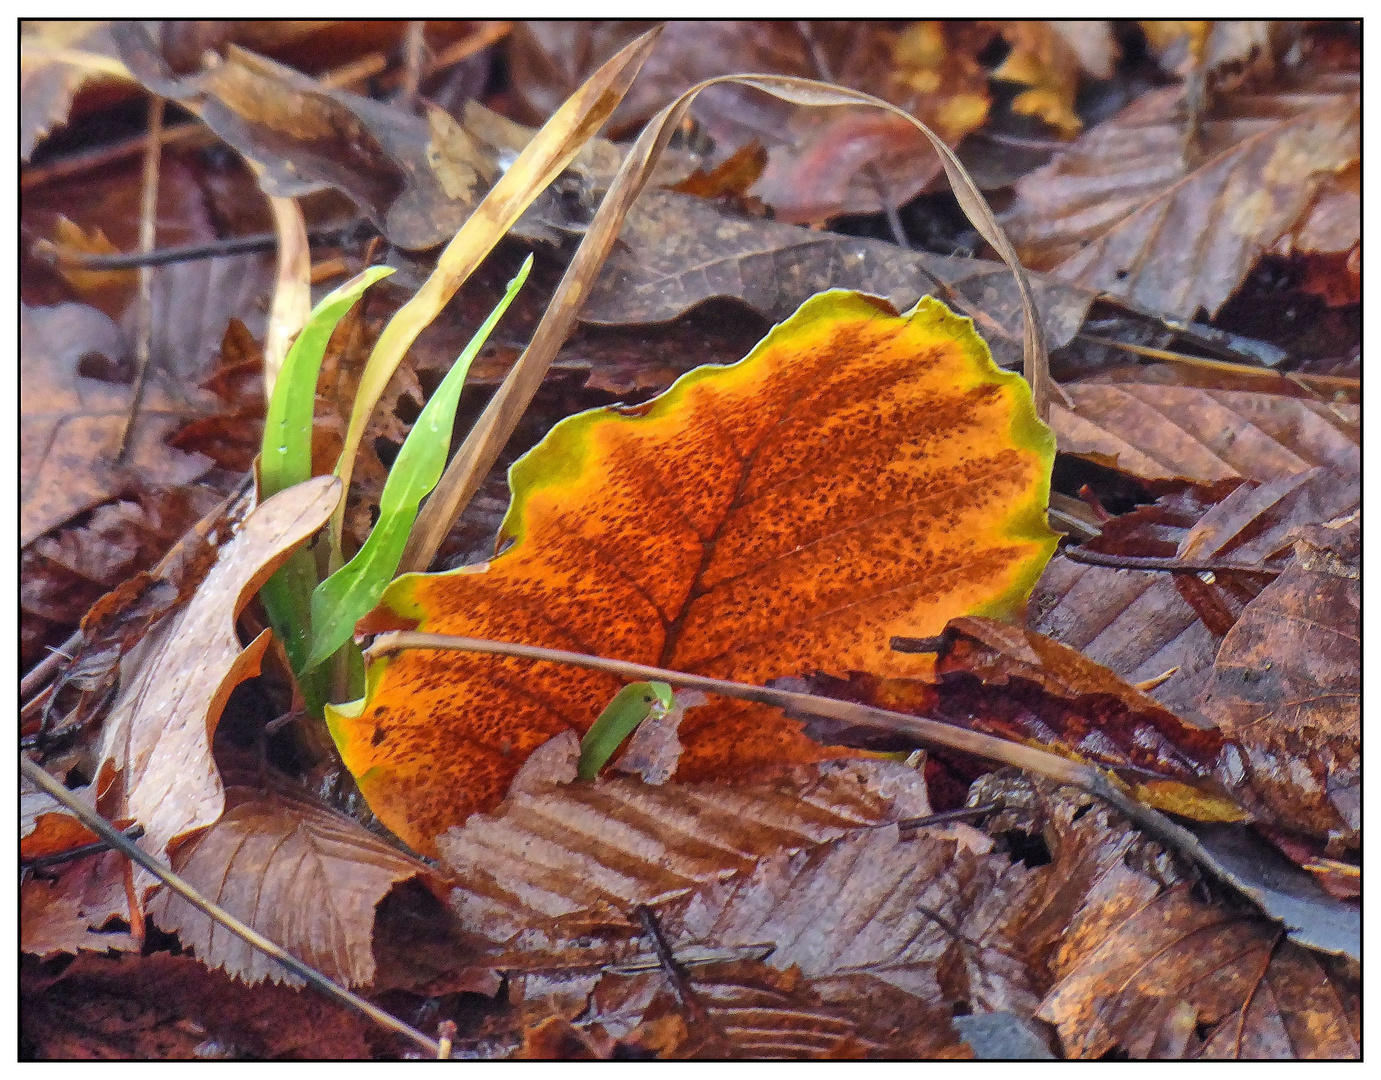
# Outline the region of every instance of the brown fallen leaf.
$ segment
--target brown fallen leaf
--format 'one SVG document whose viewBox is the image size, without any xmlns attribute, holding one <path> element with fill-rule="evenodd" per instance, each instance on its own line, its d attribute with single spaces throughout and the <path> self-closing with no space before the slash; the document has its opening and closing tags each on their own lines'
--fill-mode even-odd
<svg viewBox="0 0 1381 1080">
<path fill-rule="evenodd" d="M 247 1058 L 355 1059 L 376 1056 L 398 1057 L 403 1048 L 367 1018 L 317 992 L 269 984 L 247 987 L 218 971 L 211 971 L 188 955 L 159 954 L 112 957 L 83 954 L 56 976 L 41 969 L 21 973 L 20 1029 L 40 1059 L 117 1058 L 125 1060 Z"/>
<path fill-rule="evenodd" d="M 466 929 L 503 943 L 534 922 L 581 912 L 627 912 L 630 906 L 685 892 L 698 883 L 749 870 L 758 859 L 774 851 L 809 848 L 863 825 L 929 813 L 922 781 L 915 771 L 893 762 L 846 761 L 790 769 L 756 784 L 690 784 L 655 786 L 628 779 L 516 788 L 495 813 L 472 815 L 463 828 L 452 828 L 436 842 L 443 862 L 465 882 L 450 898 Z"/>
<path fill-rule="evenodd" d="M 408 250 L 431 248 L 454 234 L 499 172 L 496 161 L 444 111 L 433 108 L 424 121 L 410 113 L 345 91 L 332 89 L 284 65 L 232 45 L 225 59 L 198 74 L 178 80 L 142 26 L 123 22 L 112 29 L 122 58 L 145 87 L 190 108 L 208 127 L 262 170 L 261 182 L 268 194 L 289 199 L 331 186 L 347 195 L 391 241 Z"/>
<path fill-rule="evenodd" d="M 1010 272 L 1001 263 L 904 251 L 895 244 L 816 231 L 762 219 L 735 216 L 702 200 L 672 192 L 647 190 L 634 206 L 581 315 L 582 322 L 602 325 L 668 321 L 711 297 L 733 297 L 773 321 L 787 317 L 810 295 L 831 288 L 849 288 L 886 297 L 901 311 L 924 295 L 936 295 L 973 319 L 1000 366 L 1019 365 L 1022 354 L 1022 313 L 1018 291 Z M 1094 295 L 1040 275 L 1028 275 L 1050 349 L 1067 344 L 1081 326 Z"/>
<path fill-rule="evenodd" d="M 109 949 L 138 952 L 141 944 L 127 931 L 131 920 L 127 887 L 129 861 L 117 852 L 106 851 L 77 859 L 24 881 L 20 889 L 20 951 L 45 959 L 62 953 L 103 952 Z"/>
<path fill-rule="evenodd" d="M 1111 76 L 1118 49 L 1109 22 L 1098 20 L 1075 21 L 1008 20 L 993 24 L 1012 49 L 992 75 L 994 79 L 1023 84 L 1029 86 L 1011 102 L 1013 113 L 1038 117 L 1067 137 L 1075 136 L 1084 125 L 1074 108 L 1081 68 L 1104 80 Z"/>
<path fill-rule="evenodd" d="M 1327 838 L 1340 849 L 1355 847 L 1361 838 L 1361 781 L 1360 520 L 1353 516 L 1339 523 L 1308 527 L 1300 534 L 1292 564 L 1248 606 L 1221 646 L 1199 708 L 1245 749 L 1249 782 L 1298 831 Z"/>
<path fill-rule="evenodd" d="M 24 390 L 20 404 L 20 543 L 24 546 L 78 514 L 122 493 L 134 484 L 174 486 L 190 483 L 206 471 L 210 460 L 169 448 L 163 439 L 182 421 L 209 410 L 209 402 L 197 395 L 186 395 L 158 372 L 151 373 L 131 440 L 128 460 L 120 466 L 115 461 L 132 398 L 132 386 L 88 377 L 86 370 L 99 370 L 100 357 L 118 361 L 125 356 L 125 344 L 113 321 L 93 308 L 64 303 L 50 308 L 20 308 L 20 372 Z"/>
<path fill-rule="evenodd" d="M 263 779 L 242 770 L 225 774 L 225 813 L 212 827 L 172 845 L 170 859 L 173 869 L 203 895 L 329 977 L 351 987 L 374 982 L 376 967 L 372 944 L 378 905 L 395 886 L 420 876 L 440 889 L 426 865 L 407 855 L 274 773 Z M 301 980 L 164 887 L 148 902 L 148 913 L 161 928 L 174 933 L 204 963 L 252 986 L 266 980 L 302 986 Z"/>
<path fill-rule="evenodd" d="M 106 23 L 92 20 L 26 20 L 20 23 L 19 112 L 20 158 L 26 163 L 39 142 L 68 119 L 69 110 L 76 95 L 85 85 L 120 79 L 115 46 Z M 68 56 L 73 52 L 90 55 L 92 61 L 85 63 L 71 62 Z"/>
<path fill-rule="evenodd" d="M 1129 904 L 1110 904 L 1103 925 L 1063 948 L 1056 966 L 1062 975 L 1037 1014 L 1057 1026 L 1068 1056 L 1097 1059 L 1118 1046 L 1133 1058 L 1358 1058 L 1360 1047 L 1346 1001 L 1310 952 L 1281 939 L 1276 928 L 1194 900 L 1185 884 Z"/>
<path fill-rule="evenodd" d="M 141 847 L 161 858 L 173 839 L 217 821 L 224 810 L 224 789 L 211 754 L 211 741 L 224 704 L 237 683 L 255 673 L 270 637 L 263 633 L 243 650 L 235 633 L 235 618 L 260 585 L 295 548 L 323 525 L 339 498 L 340 484 L 334 477 L 320 477 L 274 497 L 251 513 L 188 603 L 165 618 L 126 661 L 130 675 L 104 723 L 97 767 L 98 808 L 108 818 L 131 818 L 146 828 Z"/>
<path fill-rule="evenodd" d="M 724 21 L 670 21 L 636 84 L 612 119 L 616 130 L 630 131 L 699 80 L 743 71 L 815 77 L 869 92 L 896 103 L 931 126 L 951 145 L 985 121 L 989 104 L 987 74 L 974 57 L 993 34 L 968 26 L 929 21 L 904 25 L 858 22 Z M 741 87 L 721 86 L 706 92 L 691 112 L 715 143 L 731 148 L 758 139 L 768 148 L 767 168 L 752 193 L 774 208 L 780 221 L 816 222 L 841 213 L 873 213 L 882 209 L 882 195 L 864 167 L 873 164 L 893 206 L 904 204 L 941 171 L 938 156 L 905 122 L 866 110 L 814 110 L 767 99 Z M 595 66 L 648 27 L 641 22 L 519 22 L 509 43 L 515 92 L 529 122 L 543 120 Z"/>
<path fill-rule="evenodd" d="M 61 852 L 99 840 L 98 836 L 86 827 L 73 813 L 50 795 L 35 786 L 25 777 L 21 777 L 20 800 L 20 853 L 23 860 Z M 89 794 L 89 787 L 76 794 Z"/>
<path fill-rule="evenodd" d="M 1215 570 L 1211 584 L 1202 573 L 1173 573 L 1092 565 L 1062 553 L 1051 560 L 1028 605 L 1028 626 L 1076 649 L 1132 683 L 1155 681 L 1149 696 L 1193 724 L 1210 725 L 1197 705 L 1220 644 L 1247 605 L 1270 581 L 1269 576 Z M 1101 536 L 1082 545 L 1080 551 L 1118 556 L 1207 560 L 1280 568 L 1279 557 L 1289 551 L 1293 529 L 1350 513 L 1361 495 L 1355 483 L 1329 468 L 1317 468 L 1267 483 L 1223 481 L 1204 489 L 1188 488 L 1103 524 Z"/>
<path fill-rule="evenodd" d="M 1115 118 L 1095 128 L 1049 164 L 1017 182 L 1017 199 L 1002 221 L 1028 265 L 1076 285 L 1131 300 L 1147 309 L 1189 319 L 1201 308 L 1214 315 L 1262 255 L 1305 220 L 1323 183 L 1359 159 L 1359 103 L 1353 78 L 1327 76 L 1274 94 L 1232 94 L 1202 125 L 1205 146 L 1202 158 L 1187 166 L 1183 159 L 1183 88 L 1167 88 L 1145 94 Z"/>
<path fill-rule="evenodd" d="M 1360 407 L 1242 390 L 1218 390 L 1140 382 L 1106 382 L 1096 378 L 1064 385 L 1074 409 L 1052 402 L 1050 421 L 1062 451 L 1087 456 L 1147 479 L 1184 479 L 1206 483 L 1239 476 L 1265 482 L 1305 471 L 1315 465 L 1328 465 L 1353 478 L 1360 474 Z"/>
</svg>

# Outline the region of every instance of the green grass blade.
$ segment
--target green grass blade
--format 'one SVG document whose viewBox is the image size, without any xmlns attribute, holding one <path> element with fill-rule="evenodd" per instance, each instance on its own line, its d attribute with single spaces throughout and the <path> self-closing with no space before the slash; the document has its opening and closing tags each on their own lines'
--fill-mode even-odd
<svg viewBox="0 0 1381 1080">
<path fill-rule="evenodd" d="M 326 346 L 335 327 L 368 287 L 394 270 L 387 267 L 370 267 L 326 296 L 317 304 L 284 360 L 267 413 L 260 462 L 260 495 L 263 500 L 311 477 L 312 424 L 317 381 Z"/>
<path fill-rule="evenodd" d="M 422 499 L 434 488 L 444 469 L 460 394 L 470 366 L 530 273 L 533 259 L 529 256 L 497 305 L 463 351 L 414 424 L 391 469 L 380 498 L 380 517 L 358 554 L 318 586 L 311 596 L 312 651 L 306 665 L 309 669 L 325 660 L 351 638 L 356 622 L 373 608 L 395 573 Z"/>
<path fill-rule="evenodd" d="M 610 702 L 581 741 L 581 752 L 577 772 L 580 780 L 593 780 L 623 742 L 654 710 L 663 712 L 672 706 L 672 690 L 668 684 L 660 682 L 637 682 L 624 687 Z"/>
</svg>

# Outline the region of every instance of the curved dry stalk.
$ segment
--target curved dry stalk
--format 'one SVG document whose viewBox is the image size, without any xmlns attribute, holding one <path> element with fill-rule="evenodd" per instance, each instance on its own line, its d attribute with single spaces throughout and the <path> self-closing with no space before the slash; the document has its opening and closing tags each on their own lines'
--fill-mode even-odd
<svg viewBox="0 0 1381 1080">
<path fill-rule="evenodd" d="M 266 400 L 271 400 L 275 383 L 292 341 L 305 325 L 311 313 L 311 265 L 309 239 L 305 221 L 296 199 L 269 195 L 268 199 L 273 216 L 277 241 L 277 266 L 275 286 L 264 342 L 264 384 Z"/>
<path fill-rule="evenodd" d="M 644 187 L 669 140 L 696 96 L 708 87 L 723 83 L 742 83 L 793 103 L 823 106 L 869 105 L 887 110 L 917 127 L 935 147 L 961 207 L 980 234 L 996 249 L 1017 280 L 1024 313 L 1024 370 L 1040 419 L 1048 420 L 1051 392 L 1070 404 L 1049 376 L 1047 351 L 1028 279 L 1015 252 L 977 186 L 947 144 L 926 125 L 897 106 L 872 95 L 803 78 L 759 73 L 710 78 L 689 89 L 650 120 L 626 155 L 529 344 L 471 430 L 418 519 L 400 565 L 400 572 L 426 570 L 453 524 L 494 463 L 570 331 L 616 239 L 631 206 Z"/>
<path fill-rule="evenodd" d="M 291 972 L 337 1001 L 364 1014 L 382 1026 L 410 1039 L 433 1056 L 438 1056 L 441 1048 L 439 1043 L 317 971 L 198 893 L 193 887 L 156 859 L 149 855 L 102 817 L 82 804 L 48 773 L 22 753 L 20 763 L 22 774 L 67 808 L 86 826 L 103 838 L 107 845 L 118 850 L 159 878 L 165 885 L 226 929 L 280 963 Z"/>
<path fill-rule="evenodd" d="M 435 269 L 415 295 L 394 314 L 376 343 L 363 371 L 336 472 L 348 492 L 356 453 L 372 413 L 407 350 L 538 195 L 550 185 L 605 122 L 623 98 L 661 31 L 659 25 L 628 45 L 597 70 L 552 116 L 485 196 L 440 255 Z M 346 503 L 343 498 L 330 524 L 330 568 L 333 573 L 344 563 L 341 541 Z"/>
</svg>

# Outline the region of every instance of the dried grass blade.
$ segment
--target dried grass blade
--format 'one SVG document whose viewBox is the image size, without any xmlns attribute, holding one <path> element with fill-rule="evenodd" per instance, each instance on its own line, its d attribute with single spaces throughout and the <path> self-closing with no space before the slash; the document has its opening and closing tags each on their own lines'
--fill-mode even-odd
<svg viewBox="0 0 1381 1080">
<path fill-rule="evenodd" d="M 278 241 L 278 250 L 275 286 L 264 343 L 264 380 L 266 400 L 272 400 L 274 386 L 292 341 L 305 325 L 311 310 L 311 266 L 309 242 L 304 218 L 295 199 L 268 195 Z"/>
<path fill-rule="evenodd" d="M 348 490 L 355 456 L 366 425 L 387 384 L 408 348 L 538 195 L 568 166 L 585 143 L 597 132 L 623 98 L 661 31 L 657 26 L 621 50 L 595 72 L 552 116 L 480 203 L 442 253 L 432 274 L 415 295 L 394 315 L 379 338 L 363 372 L 336 472 Z M 332 571 L 342 565 L 341 536 L 345 500 L 331 522 Z"/>
</svg>

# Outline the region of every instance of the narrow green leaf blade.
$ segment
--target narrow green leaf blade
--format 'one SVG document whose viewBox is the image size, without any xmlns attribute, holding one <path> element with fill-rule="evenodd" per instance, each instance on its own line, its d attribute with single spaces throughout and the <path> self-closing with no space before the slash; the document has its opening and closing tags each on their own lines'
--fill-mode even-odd
<svg viewBox="0 0 1381 1080">
<path fill-rule="evenodd" d="M 395 573 L 423 498 L 433 489 L 444 469 L 459 399 L 469 367 L 529 275 L 534 260 L 530 255 L 507 288 L 504 296 L 472 338 L 417 419 L 393 465 L 380 498 L 380 518 L 357 555 L 318 586 L 311 596 L 312 648 L 306 666 L 309 670 L 329 657 L 352 637 L 356 622 L 373 608 Z"/>
<path fill-rule="evenodd" d="M 260 496 L 265 499 L 310 478 L 311 464 L 312 424 L 317 381 L 326 346 L 335 327 L 368 287 L 395 271 L 388 267 L 370 267 L 327 295 L 317 304 L 287 355 L 276 383 L 266 418 L 260 462 Z"/>
<path fill-rule="evenodd" d="M 580 780 L 593 780 L 627 737 L 654 711 L 665 712 L 672 705 L 672 690 L 668 684 L 660 682 L 637 682 L 624 687 L 605 708 L 582 740 L 577 775 Z"/>
</svg>

